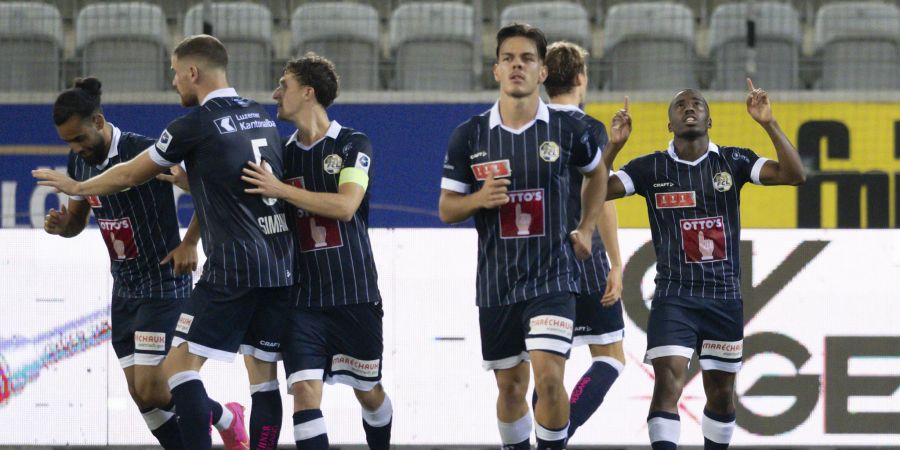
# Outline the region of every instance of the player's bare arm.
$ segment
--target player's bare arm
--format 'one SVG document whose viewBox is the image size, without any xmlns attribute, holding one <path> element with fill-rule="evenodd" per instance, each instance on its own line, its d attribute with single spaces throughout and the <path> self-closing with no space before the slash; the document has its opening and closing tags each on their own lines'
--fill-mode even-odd
<svg viewBox="0 0 900 450">
<path fill-rule="evenodd" d="M 66 205 L 61 205 L 60 210 L 50 209 L 45 217 L 44 226 L 44 230 L 49 234 L 57 235 L 67 238 L 73 237 L 79 234 L 86 226 L 88 222 L 90 210 L 88 202 L 84 200 L 79 200 L 69 199 L 67 209 Z"/>
<path fill-rule="evenodd" d="M 625 196 L 626 192 L 625 187 L 621 180 L 618 176 L 613 175 L 608 177 L 606 196 L 606 200 L 612 200 L 622 198 Z"/>
<path fill-rule="evenodd" d="M 365 187 L 355 182 L 346 182 L 339 185 L 338 193 L 314 192 L 306 190 L 284 183 L 263 167 L 252 162 L 248 162 L 249 168 L 243 169 L 244 175 L 240 178 L 256 187 L 244 189 L 248 193 L 282 199 L 298 207 L 318 216 L 339 220 L 346 222 L 351 220 L 359 207 L 365 195 Z"/>
<path fill-rule="evenodd" d="M 767 92 L 754 86 L 751 79 L 747 78 L 748 93 L 746 101 L 748 112 L 753 119 L 762 126 L 769 136 L 775 148 L 778 161 L 767 161 L 761 169 L 759 178 L 763 185 L 798 185 L 804 183 L 806 179 L 805 171 L 797 151 L 781 129 L 773 114 Z"/>
<path fill-rule="evenodd" d="M 171 183 L 186 192 L 190 192 L 189 180 L 186 171 L 179 165 L 171 166 L 169 174 L 164 172 L 156 176 L 156 179 Z"/>
<path fill-rule="evenodd" d="M 610 263 L 610 270 L 607 277 L 606 289 L 601 299 L 601 304 L 606 307 L 611 306 L 621 299 L 622 287 L 623 268 L 617 233 L 618 226 L 617 213 L 615 205 L 613 201 L 606 201 L 604 205 L 603 215 L 599 225 L 599 232 L 607 252 Z"/>
<path fill-rule="evenodd" d="M 185 235 L 178 246 L 167 254 L 165 258 L 160 262 L 160 266 L 173 263 L 173 270 L 175 275 L 190 274 L 196 270 L 198 262 L 197 245 L 200 238 L 200 225 L 195 212 L 192 218 Z"/>
<path fill-rule="evenodd" d="M 149 155 L 147 149 L 138 156 L 126 162 L 117 164 L 102 174 L 82 182 L 77 182 L 65 174 L 51 169 L 40 169 L 32 171 L 32 176 L 39 180 L 37 185 L 53 187 L 57 192 L 61 192 L 71 195 L 106 195 L 122 191 L 150 180 L 167 169 L 154 162 Z"/>
<path fill-rule="evenodd" d="M 613 117 L 610 123 L 609 137 L 609 141 L 603 153 L 603 161 L 607 168 L 612 170 L 614 161 L 619 152 L 624 146 L 630 136 L 632 129 L 632 124 L 631 117 L 629 113 L 629 97 L 625 95 L 623 108 L 618 111 Z"/>
<path fill-rule="evenodd" d="M 471 194 L 462 194 L 442 188 L 439 204 L 439 216 L 442 221 L 449 224 L 462 222 L 473 216 L 480 209 L 495 209 L 509 202 L 507 191 L 511 181 L 505 178 L 496 179 L 493 173 L 489 173 L 481 189 Z"/>
<path fill-rule="evenodd" d="M 582 215 L 578 227 L 570 235 L 577 258 L 581 260 L 587 259 L 591 255 L 592 239 L 593 234 L 603 216 L 603 206 L 605 202 L 608 179 L 607 170 L 602 160 L 592 171 L 585 173 L 582 187 L 581 206 Z"/>
</svg>

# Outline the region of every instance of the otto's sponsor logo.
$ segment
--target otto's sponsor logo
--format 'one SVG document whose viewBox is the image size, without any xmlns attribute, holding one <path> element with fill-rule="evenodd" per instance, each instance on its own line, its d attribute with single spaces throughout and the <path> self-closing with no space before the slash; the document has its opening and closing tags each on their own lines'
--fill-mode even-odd
<svg viewBox="0 0 900 450">
<path fill-rule="evenodd" d="M 481 163 L 470 165 L 476 180 L 482 181 L 486 180 L 491 173 L 493 173 L 495 178 L 511 177 L 511 170 L 510 161 L 508 160 L 501 160 Z"/>
<path fill-rule="evenodd" d="M 135 342 L 135 350 L 158 351 L 165 351 L 166 337 L 165 333 L 159 332 L 150 332 L 136 331 L 134 336 Z"/>
<path fill-rule="evenodd" d="M 226 116 L 213 120 L 220 134 L 224 134 L 236 132 L 237 130 L 231 117 L 230 116 Z"/>
<path fill-rule="evenodd" d="M 529 322 L 530 329 L 529 332 L 530 335 L 544 335 L 549 334 L 567 338 L 571 338 L 573 334 L 573 321 L 564 317 L 548 315 L 542 315 L 531 318 Z"/>
<path fill-rule="evenodd" d="M 130 218 L 124 218 L 122 219 L 115 219 L 111 220 L 101 219 L 98 220 L 98 225 L 100 229 L 105 231 L 116 230 L 130 229 L 131 227 Z"/>
<path fill-rule="evenodd" d="M 100 196 L 93 195 L 89 195 L 85 197 L 89 204 L 91 208 L 100 208 L 102 207 L 102 203 L 99 197 Z"/>
<path fill-rule="evenodd" d="M 257 220 L 260 227 L 264 234 L 270 235 L 288 231 L 286 219 L 283 213 L 282 213 L 260 217 Z"/>
<path fill-rule="evenodd" d="M 164 130 L 161 135 L 156 144 L 157 149 L 161 152 L 166 152 L 167 149 L 172 140 L 172 135 L 166 130 Z"/>
<path fill-rule="evenodd" d="M 98 219 L 97 223 L 108 249 L 111 260 L 122 261 L 136 258 L 139 253 L 134 237 L 134 230 L 129 217 L 117 219 Z"/>
<path fill-rule="evenodd" d="M 348 371 L 364 378 L 374 378 L 378 376 L 380 371 L 380 360 L 360 360 L 347 355 L 339 354 L 333 357 L 331 367 L 331 372 Z"/>
<path fill-rule="evenodd" d="M 183 313 L 179 317 L 176 327 L 176 331 L 183 333 L 188 333 L 191 327 L 193 320 L 194 320 L 194 316 Z"/>
<path fill-rule="evenodd" d="M 723 229 L 724 225 L 723 218 L 719 216 L 717 217 L 698 219 L 682 219 L 680 225 L 683 230 L 688 231 Z"/>
<path fill-rule="evenodd" d="M 512 191 L 508 193 L 510 201 L 499 208 L 501 238 L 507 239 L 512 238 L 523 238 L 544 236 L 544 189 L 533 189 L 531 190 Z"/>
<path fill-rule="evenodd" d="M 722 216 L 693 219 L 681 219 L 680 224 L 682 239 L 682 245 L 685 256 L 685 263 L 699 263 L 727 260 L 727 243 L 724 224 L 724 220 Z"/>
<path fill-rule="evenodd" d="M 655 204 L 658 209 L 681 208 L 689 208 L 697 206 L 696 205 L 695 191 L 685 191 L 681 192 L 677 192 L 655 193 Z"/>
<path fill-rule="evenodd" d="M 701 349 L 701 356 L 711 356 L 728 359 L 737 359 L 742 357 L 743 347 L 743 340 L 730 342 L 728 341 L 724 341 L 704 340 Z"/>
</svg>

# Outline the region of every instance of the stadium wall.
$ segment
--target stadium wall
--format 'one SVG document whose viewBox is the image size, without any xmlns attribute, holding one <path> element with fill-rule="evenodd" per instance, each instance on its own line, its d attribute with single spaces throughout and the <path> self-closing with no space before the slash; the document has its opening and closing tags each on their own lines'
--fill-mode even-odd
<svg viewBox="0 0 900 450">
<path fill-rule="evenodd" d="M 777 102 L 773 107 L 783 129 L 797 147 L 809 171 L 808 183 L 800 188 L 784 187 L 765 188 L 749 187 L 743 192 L 743 226 L 758 228 L 892 228 L 900 226 L 900 109 L 895 101 L 800 101 Z M 375 151 L 373 174 L 371 223 L 378 227 L 442 227 L 436 212 L 442 160 L 450 134 L 459 123 L 491 106 L 486 100 L 463 103 L 360 103 L 338 104 L 329 109 L 333 119 L 369 134 Z M 43 104 L 0 104 L 0 203 L 0 225 L 4 228 L 40 226 L 44 212 L 60 200 L 47 189 L 37 187 L 29 171 L 38 166 L 65 168 L 67 148 L 58 140 L 51 119 L 51 105 Z M 748 117 L 739 95 L 736 101 L 713 101 L 710 106 L 714 125 L 710 134 L 715 143 L 750 147 L 770 159 L 776 155 L 764 131 Z M 637 101 L 631 107 L 635 128 L 631 141 L 616 162 L 620 164 L 649 151 L 664 149 L 670 138 L 666 128 L 666 101 Z M 168 104 L 109 104 L 103 107 L 108 120 L 125 130 L 156 137 L 169 121 L 185 112 L 180 106 Z M 647 227 L 644 201 L 636 197 L 617 201 L 621 227 Z M 590 103 L 586 108 L 589 113 L 606 122 L 621 105 L 617 102 Z M 192 207 L 189 195 L 180 197 L 181 223 L 187 225 Z M 279 121 L 280 132 L 286 135 L 292 131 L 288 125 Z"/>
<path fill-rule="evenodd" d="M 742 237 L 745 308 L 744 367 L 737 380 L 738 408 L 734 444 L 760 448 L 799 446 L 900 446 L 900 336 L 897 331 L 900 254 L 900 235 L 889 230 L 746 230 Z M 90 230 L 72 239 L 50 237 L 34 229 L 0 230 L 0 282 L 3 308 L 0 312 L 0 445 L 149 445 L 154 442 L 132 402 L 110 344 L 108 306 L 111 282 L 106 253 L 99 233 Z M 373 229 L 372 237 L 385 309 L 384 383 L 395 404 L 394 444 L 428 446 L 497 445 L 494 377 L 481 369 L 476 307 L 474 303 L 476 232 L 471 229 Z M 651 367 L 642 364 L 649 297 L 653 288 L 654 259 L 648 230 L 623 230 L 620 236 L 625 268 L 626 368 L 595 416 L 576 435 L 571 445 L 646 446 L 645 419 L 653 384 Z M 364 443 L 358 405 L 349 387 L 326 387 L 323 406 L 332 445 L 358 445 Z M 212 397 L 249 403 L 245 372 L 238 361 L 230 365 L 211 361 L 204 369 L 204 380 Z M 693 371 L 680 405 L 683 445 L 703 443 L 698 421 L 705 403 L 700 377 Z M 575 348 L 568 366 L 566 384 L 570 390 L 591 360 L 585 348 Z M 288 413 L 280 440 L 287 446 L 292 445 Z M 289 411 L 292 400 L 286 394 L 282 399 Z"/>
</svg>

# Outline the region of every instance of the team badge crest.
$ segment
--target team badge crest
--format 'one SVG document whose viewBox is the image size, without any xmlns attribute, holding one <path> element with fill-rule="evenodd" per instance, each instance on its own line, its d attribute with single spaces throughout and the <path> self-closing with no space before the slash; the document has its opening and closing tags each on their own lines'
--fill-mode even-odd
<svg viewBox="0 0 900 450">
<path fill-rule="evenodd" d="M 732 176 L 727 172 L 720 172 L 715 174 L 713 178 L 713 186 L 717 191 L 721 192 L 725 192 L 731 189 L 733 183 Z"/>
<path fill-rule="evenodd" d="M 323 168 L 326 173 L 334 175 L 339 173 L 341 169 L 343 161 L 339 155 L 335 154 L 331 154 L 326 157 L 323 162 Z"/>
<path fill-rule="evenodd" d="M 560 154 L 560 150 L 558 144 L 552 141 L 545 141 L 540 145 L 539 150 L 539 154 L 542 159 L 547 162 L 554 162 L 558 159 Z"/>
</svg>

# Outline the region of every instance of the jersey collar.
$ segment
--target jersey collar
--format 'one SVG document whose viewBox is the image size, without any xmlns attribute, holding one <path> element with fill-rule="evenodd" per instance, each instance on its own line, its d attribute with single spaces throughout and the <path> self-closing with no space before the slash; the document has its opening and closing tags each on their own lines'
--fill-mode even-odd
<svg viewBox="0 0 900 450">
<path fill-rule="evenodd" d="M 677 162 L 687 164 L 692 166 L 696 166 L 706 158 L 710 152 L 719 153 L 719 147 L 710 140 L 708 144 L 708 148 L 706 152 L 694 161 L 689 161 L 680 159 L 677 155 L 674 148 L 673 140 L 669 140 L 667 152 L 671 158 Z"/>
<path fill-rule="evenodd" d="M 534 119 L 530 121 L 518 129 L 513 129 L 502 124 L 499 107 L 499 101 L 494 104 L 490 111 L 489 122 L 489 128 L 492 129 L 499 126 L 505 130 L 515 134 L 520 134 L 524 131 L 529 128 L 538 120 L 549 123 L 549 110 L 546 104 L 539 98 L 537 113 Z"/>
<path fill-rule="evenodd" d="M 107 122 L 112 128 L 112 133 L 110 146 L 108 154 L 106 159 L 101 163 L 95 166 L 98 169 L 102 170 L 108 167 L 110 160 L 114 157 L 118 156 L 118 146 L 120 139 L 121 135 L 121 131 L 111 123 Z"/>
<path fill-rule="evenodd" d="M 310 150 L 321 142 L 326 138 L 337 139 L 342 127 L 336 120 L 332 120 L 326 133 L 322 138 L 308 146 L 301 144 L 299 140 L 299 130 L 296 130 L 290 137 L 286 145 L 294 144 L 298 147 L 304 150 Z"/>
<path fill-rule="evenodd" d="M 584 111 L 579 107 L 574 105 L 564 104 L 551 103 L 547 105 L 550 108 L 558 110 L 569 111 L 584 113 Z"/>
<path fill-rule="evenodd" d="M 212 99 L 216 98 L 229 97 L 237 97 L 238 95 L 234 88 L 229 87 L 215 90 L 209 93 L 204 99 L 201 104 L 202 107 L 205 103 Z"/>
</svg>

